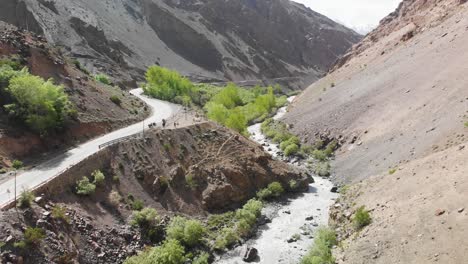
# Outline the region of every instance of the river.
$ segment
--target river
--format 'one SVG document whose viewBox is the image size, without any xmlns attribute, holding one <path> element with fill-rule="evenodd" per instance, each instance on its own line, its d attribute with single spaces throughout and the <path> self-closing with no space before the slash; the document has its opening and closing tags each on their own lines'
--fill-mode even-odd
<svg viewBox="0 0 468 264">
<path fill-rule="evenodd" d="M 253 238 L 245 242 L 245 244 L 234 249 L 222 256 L 216 263 L 223 264 L 230 264 L 243 263 L 241 255 L 246 247 L 255 247 L 258 251 L 259 257 L 256 262 L 258 263 L 271 264 L 279 263 L 288 264 L 297 264 L 308 251 L 313 243 L 313 236 L 318 227 L 322 225 L 327 225 L 328 221 L 328 211 L 334 200 L 338 195 L 330 191 L 334 184 L 328 180 L 314 175 L 315 183 L 310 184 L 308 191 L 298 196 L 279 203 L 268 203 L 263 210 L 263 214 L 271 219 L 271 223 L 261 226 Z M 261 133 L 260 128 L 261 124 L 255 124 L 248 128 L 252 140 L 264 145 L 265 150 L 277 158 L 278 145 L 271 142 Z M 273 119 L 280 119 L 286 112 L 286 106 L 279 109 Z M 293 237 L 293 235 L 301 235 L 298 241 L 292 242 L 287 240 Z M 295 163 L 295 166 L 305 166 L 301 163 Z M 292 101 L 293 97 L 287 100 Z"/>
</svg>

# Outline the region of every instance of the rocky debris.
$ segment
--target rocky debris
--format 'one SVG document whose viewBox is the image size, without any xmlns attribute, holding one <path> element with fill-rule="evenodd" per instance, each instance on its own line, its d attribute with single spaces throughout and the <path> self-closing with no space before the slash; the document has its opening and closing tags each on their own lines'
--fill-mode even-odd
<svg viewBox="0 0 468 264">
<path fill-rule="evenodd" d="M 435 215 L 438 216 L 440 216 L 444 214 L 445 214 L 446 211 L 443 209 L 438 209 L 435 211 Z"/>
<path fill-rule="evenodd" d="M 242 254 L 242 260 L 245 262 L 252 262 L 258 259 L 258 251 L 256 248 L 252 247 L 247 247 Z"/>
<path fill-rule="evenodd" d="M 339 188 L 335 186 L 331 188 L 330 192 L 334 193 L 338 193 L 339 189 Z"/>
<path fill-rule="evenodd" d="M 465 208 L 460 208 L 456 211 L 459 213 L 460 213 L 464 212 Z"/>
</svg>

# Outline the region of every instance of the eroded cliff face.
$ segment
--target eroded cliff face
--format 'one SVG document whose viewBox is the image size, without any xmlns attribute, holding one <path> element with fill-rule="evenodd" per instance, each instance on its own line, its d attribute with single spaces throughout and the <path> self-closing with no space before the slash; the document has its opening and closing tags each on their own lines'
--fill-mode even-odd
<svg viewBox="0 0 468 264">
<path fill-rule="evenodd" d="M 65 47 L 71 55 L 78 58 L 94 71 L 104 71 L 127 80 L 142 78 L 142 71 L 149 65 L 158 64 L 177 70 L 196 79 L 247 80 L 292 77 L 291 84 L 296 88 L 301 88 L 302 83 L 293 77 L 307 78 L 307 82 L 316 79 L 327 70 L 330 65 L 353 44 L 360 40 L 360 35 L 301 5 L 287 0 L 241 0 L 217 1 L 211 0 L 189 1 L 161 0 L 102 1 L 82 0 L 75 1 L 35 0 L 7 0 L 8 4 L 0 13 L 0 19 L 24 27 L 28 27 L 44 34 L 48 40 L 55 44 Z M 20 17 L 29 17 L 31 22 L 26 25 Z M 14 15 L 16 9 L 28 15 L 22 16 Z"/>
</svg>

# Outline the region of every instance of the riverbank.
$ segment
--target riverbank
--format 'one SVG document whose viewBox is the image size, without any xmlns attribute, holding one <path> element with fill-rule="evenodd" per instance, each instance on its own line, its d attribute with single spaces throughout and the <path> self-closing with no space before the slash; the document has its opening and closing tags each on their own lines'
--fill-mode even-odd
<svg viewBox="0 0 468 264">
<path fill-rule="evenodd" d="M 289 197 L 280 202 L 270 203 L 266 205 L 262 212 L 270 221 L 259 227 L 254 237 L 244 243 L 244 245 L 237 247 L 221 257 L 216 263 L 223 264 L 231 264 L 244 263 L 242 260 L 242 252 L 248 247 L 252 247 L 258 249 L 258 257 L 256 262 L 268 264 L 273 263 L 296 264 L 300 262 L 301 258 L 307 253 L 313 243 L 314 235 L 319 226 L 328 225 L 329 213 L 329 209 L 338 195 L 329 191 L 334 185 L 329 179 L 314 176 L 314 183 L 311 183 L 307 192 L 301 194 L 293 197 Z M 281 151 L 278 145 L 273 143 L 269 140 L 261 133 L 260 128 L 261 124 L 255 124 L 248 128 L 252 140 L 262 145 L 265 150 L 277 158 L 282 158 L 276 154 Z M 305 162 L 296 160 L 290 161 L 285 159 L 286 162 L 290 162 L 294 165 L 306 169 Z M 286 112 L 286 106 L 279 109 L 274 119 L 280 119 Z M 291 101 L 295 98 L 292 97 L 287 99 Z"/>
</svg>

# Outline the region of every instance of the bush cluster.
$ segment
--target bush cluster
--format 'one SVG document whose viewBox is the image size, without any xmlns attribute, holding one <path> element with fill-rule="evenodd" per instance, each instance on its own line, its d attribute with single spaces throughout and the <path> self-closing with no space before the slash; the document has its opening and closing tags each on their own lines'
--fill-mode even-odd
<svg viewBox="0 0 468 264">
<path fill-rule="evenodd" d="M 366 226 L 370 224 L 372 220 L 369 211 L 368 212 L 365 208 L 365 206 L 360 206 L 355 213 L 353 220 L 354 225 L 356 229 L 361 229 Z"/>
<path fill-rule="evenodd" d="M 63 86 L 58 86 L 53 84 L 52 80 L 45 80 L 37 76 L 29 74 L 26 68 L 19 71 L 7 64 L 0 65 L 0 88 L 5 88 L 6 94 L 2 96 L 3 103 L 7 103 L 3 107 L 11 117 L 21 120 L 32 130 L 42 135 L 63 128 L 65 122 L 70 115 L 74 112 L 67 95 L 65 94 Z"/>
<path fill-rule="evenodd" d="M 120 97 L 116 95 L 112 95 L 110 98 L 111 102 L 112 102 L 117 105 L 120 106 L 121 106 L 122 102 L 121 98 Z"/>
<path fill-rule="evenodd" d="M 219 230 L 215 237 L 213 247 L 218 250 L 223 250 L 231 246 L 235 243 L 242 237 L 246 237 L 250 233 L 258 219 L 261 215 L 261 211 L 263 207 L 263 202 L 251 198 L 244 206 L 233 213 L 231 212 L 221 215 L 211 216 L 208 224 L 210 227 Z"/>
<path fill-rule="evenodd" d="M 28 208 L 31 206 L 32 202 L 35 198 L 35 197 L 32 191 L 27 190 L 23 190 L 18 199 L 18 207 L 23 208 Z"/>
<path fill-rule="evenodd" d="M 65 223 L 69 223 L 70 219 L 69 216 L 66 215 L 66 208 L 61 206 L 59 206 L 57 205 L 53 207 L 52 212 L 52 217 L 55 219 L 61 220 L 65 222 Z"/>
<path fill-rule="evenodd" d="M 186 260 L 184 247 L 176 240 L 166 240 L 161 246 L 150 248 L 144 251 L 138 255 L 130 258 L 125 261 L 124 264 L 183 264 Z"/>
<path fill-rule="evenodd" d="M 155 226 L 159 221 L 159 217 L 156 210 L 152 208 L 145 208 L 140 211 L 134 211 L 132 216 L 131 225 L 135 227 L 145 228 L 149 228 Z"/>
<path fill-rule="evenodd" d="M 77 185 L 76 190 L 77 194 L 80 195 L 86 196 L 90 195 L 94 193 L 96 189 L 96 185 L 90 181 L 88 177 L 84 176 L 82 179 L 77 181 Z"/>
<path fill-rule="evenodd" d="M 166 229 L 167 238 L 176 240 L 185 245 L 189 247 L 194 247 L 201 243 L 202 239 L 206 233 L 206 229 L 200 221 L 196 220 L 190 220 L 183 217 L 177 216 L 172 219 L 170 223 Z"/>
<path fill-rule="evenodd" d="M 98 74 L 94 76 L 95 80 L 103 84 L 107 85 L 111 85 L 113 83 L 110 80 L 110 79 L 107 75 L 103 74 Z"/>
<path fill-rule="evenodd" d="M 282 186 L 279 182 L 273 182 L 268 185 L 267 188 L 261 190 L 257 192 L 257 197 L 262 200 L 267 200 L 281 196 L 284 192 L 284 188 Z"/>
<path fill-rule="evenodd" d="M 44 230 L 40 228 L 28 227 L 27 227 L 24 233 L 24 240 L 16 242 L 13 246 L 24 249 L 25 248 L 29 247 L 38 246 L 43 239 L 45 238 L 45 234 Z"/>
<path fill-rule="evenodd" d="M 277 108 L 287 103 L 286 97 L 275 97 L 273 88 L 256 87 L 250 90 L 240 88 L 234 84 L 229 84 L 225 87 L 218 87 L 210 85 L 194 85 L 187 79 L 181 76 L 176 72 L 157 66 L 153 66 L 148 69 L 146 76 L 147 84 L 143 87 L 145 94 L 160 99 L 178 103 L 187 106 L 194 104 L 204 108 L 207 114 L 208 118 L 243 134 L 247 134 L 247 125 L 253 122 L 258 122 L 263 120 L 269 116 Z"/>
<path fill-rule="evenodd" d="M 331 248 L 337 244 L 336 233 L 332 230 L 327 228 L 321 227 L 318 231 L 316 238 L 314 240 L 314 244 L 310 251 L 302 258 L 301 264 L 334 264 L 335 260 L 332 255 Z"/>
<path fill-rule="evenodd" d="M 286 156 L 292 156 L 297 155 L 299 151 L 301 146 L 299 138 L 295 136 L 289 132 L 287 126 L 282 122 L 271 119 L 267 119 L 262 123 L 261 128 L 262 133 L 268 138 L 272 139 L 273 142 L 280 144 L 280 148 Z"/>
</svg>

